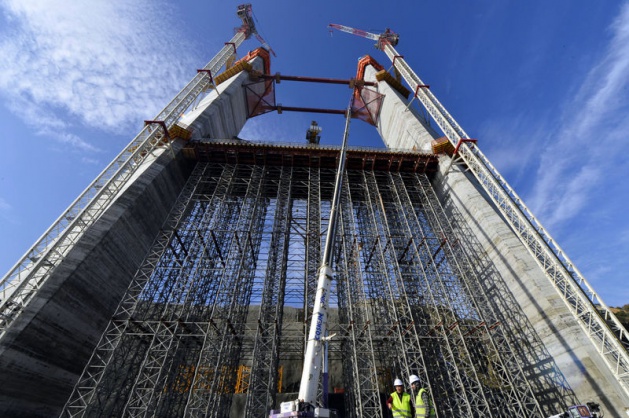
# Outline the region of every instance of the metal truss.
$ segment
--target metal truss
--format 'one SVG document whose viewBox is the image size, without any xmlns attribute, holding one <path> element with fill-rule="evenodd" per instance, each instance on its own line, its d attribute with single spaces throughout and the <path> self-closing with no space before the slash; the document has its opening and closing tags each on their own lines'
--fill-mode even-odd
<svg viewBox="0 0 629 418">
<path fill-rule="evenodd" d="M 359 257 L 358 267 L 362 273 L 364 285 L 370 311 L 370 319 L 374 325 L 372 331 L 375 357 L 379 368 L 389 380 L 379 382 L 383 388 L 392 388 L 392 378 L 397 377 L 405 379 L 412 373 L 422 375 L 427 382 L 428 378 L 417 332 L 413 324 L 411 308 L 400 284 L 400 274 L 391 256 L 385 227 L 386 219 L 382 213 L 378 195 L 372 183 L 373 177 L 371 172 L 350 173 L 349 180 L 349 194 L 355 216 Z"/>
<path fill-rule="evenodd" d="M 395 326 L 399 335 L 400 348 L 404 350 L 407 357 L 406 362 L 398 372 L 405 376 L 416 374 L 423 377 L 425 386 L 430 387 L 430 377 L 427 372 L 424 358 L 411 307 L 408 300 L 405 284 L 394 249 L 391 244 L 391 234 L 388 213 L 384 205 L 383 198 L 378 187 L 377 173 L 371 171 L 362 171 L 365 186 L 365 196 L 369 204 L 367 207 L 373 222 L 371 226 L 377 228 L 373 231 L 376 235 L 376 261 L 379 261 L 381 270 L 389 279 L 387 283 L 390 292 L 390 297 L 395 306 L 396 321 Z M 374 258 L 372 254 L 372 263 Z"/>
<path fill-rule="evenodd" d="M 203 69 L 175 97 L 153 120 L 159 122 L 147 124 L 119 155 L 112 161 L 48 229 L 6 275 L 0 280 L 0 339 L 4 336 L 8 328 L 20 314 L 57 267 L 89 228 L 95 223 L 129 182 L 147 159 L 153 159 L 169 143 L 173 146 L 167 130 L 172 127 L 183 113 L 193 104 L 196 99 L 211 83 L 211 74 L 216 74 L 246 38 L 247 34 L 240 30 Z"/>
<path fill-rule="evenodd" d="M 203 172 L 203 167 L 197 167 L 192 174 L 160 233 L 152 247 L 150 252 L 134 278 L 124 298 L 118 307 L 116 313 L 101 338 L 73 392 L 65 406 L 61 416 L 68 417 L 79 417 L 87 415 L 100 415 L 92 412 L 106 402 L 101 402 L 102 390 L 98 390 L 107 377 L 105 372 L 112 367 L 116 359 L 113 355 L 116 350 L 122 343 L 128 329 L 136 324 L 130 318 L 147 282 L 161 270 L 163 257 L 169 249 L 169 244 L 176 228 L 183 220 L 186 214 L 187 205 L 196 185 L 195 180 L 201 179 Z M 118 352 L 118 358 L 122 362 L 116 366 L 125 367 L 124 361 L 127 357 L 126 353 Z"/>
<path fill-rule="evenodd" d="M 217 294 L 209 313 L 213 323 L 213 332 L 207 334 L 202 350 L 195 367 L 195 373 L 186 408 L 186 416 L 224 417 L 229 415 L 233 390 L 236 380 L 236 374 L 247 311 L 250 299 L 257 257 L 260 247 L 267 206 L 261 196 L 264 168 L 260 166 L 238 168 L 243 171 L 231 179 L 231 188 L 221 203 L 216 226 L 219 233 L 216 243 L 224 257 L 224 265 L 216 279 L 220 283 Z"/>
<path fill-rule="evenodd" d="M 276 393 L 295 390 L 295 382 L 282 380 L 287 387 L 278 387 L 278 371 L 283 364 L 285 372 L 303 359 L 304 324 L 309 307 L 310 278 L 316 274 L 327 219 L 322 219 L 333 193 L 334 169 L 294 165 L 288 155 L 280 165 L 215 163 L 199 163 L 114 315 L 66 405 L 62 416 L 231 416 L 242 408 L 244 417 L 264 417 L 274 406 Z M 448 221 L 426 175 L 350 169 L 345 175 L 334 264 L 336 272 L 336 295 L 330 306 L 338 306 L 338 319 L 331 323 L 330 362 L 341 367 L 347 417 L 381 417 L 386 413 L 381 399 L 388 396 L 392 378 L 418 374 L 429 389 L 439 416 L 469 416 L 506 417 L 524 411 L 531 416 L 540 416 L 534 406 L 537 398 L 552 395 L 555 403 L 561 403 L 561 376 L 548 376 L 553 361 L 537 346 L 534 331 L 521 324 L 513 332 L 524 332 L 534 345 L 520 349 L 521 338 L 503 330 L 521 319 L 505 286 L 484 267 L 490 264 L 478 247 L 458 245 L 466 230 Z M 234 396 L 243 396 L 244 405 L 232 406 Z M 297 319 L 287 319 L 286 310 L 297 312 Z M 496 286 L 506 302 L 496 302 Z M 238 373 L 245 366 L 249 374 Z"/>
<path fill-rule="evenodd" d="M 455 325 L 457 321 L 471 317 L 469 305 L 463 297 L 463 293 L 451 276 L 439 271 L 438 265 L 444 266 L 436 258 L 439 252 L 439 243 L 429 230 L 426 236 L 426 228 L 422 228 L 424 240 L 429 248 L 429 252 L 417 260 L 421 263 L 431 263 L 438 267 L 433 272 L 437 279 L 429 284 L 429 292 L 433 292 L 437 297 L 438 301 L 437 310 L 441 310 L 436 316 L 439 320 L 435 325 L 440 323 L 450 342 L 450 348 L 455 350 L 453 359 L 464 383 L 462 388 L 467 397 L 467 402 L 472 411 L 476 411 L 485 416 L 492 416 L 490 404 L 478 375 L 476 362 L 468 342 L 464 337 L 461 329 Z M 388 222 L 385 216 L 381 224 L 396 228 L 399 236 L 399 227 L 394 223 L 399 221 L 396 216 L 400 208 L 396 205 L 387 211 L 384 205 L 385 196 L 381 195 L 382 188 L 378 188 L 378 181 L 374 177 L 372 181 L 373 194 L 381 197 L 379 203 L 384 214 L 392 216 L 392 220 Z M 430 387 L 432 374 L 424 369 L 417 373 L 423 377 L 426 386 Z M 397 260 L 402 254 L 394 255 L 390 260 L 390 265 L 399 265 Z M 387 247 L 391 247 L 391 251 L 395 251 L 395 245 L 389 242 L 390 232 L 386 234 Z M 406 240 L 398 240 L 398 248 L 400 252 Z M 458 405 L 454 408 L 467 407 L 465 401 L 463 405 Z M 380 182 L 386 181 L 385 177 Z M 405 231 L 407 235 L 411 231 Z M 436 411 L 439 413 L 439 406 Z M 425 257 L 430 254 L 429 258 Z"/>
<path fill-rule="evenodd" d="M 417 189 L 424 204 L 424 213 L 435 234 L 442 236 L 441 250 L 448 261 L 449 270 L 443 272 L 458 277 L 462 288 L 469 297 L 479 322 L 459 322 L 456 326 L 463 329 L 465 337 L 477 338 L 471 335 L 479 332 L 483 334 L 486 362 L 491 371 L 484 380 L 484 386 L 492 388 L 485 390 L 487 398 L 493 399 L 492 409 L 497 412 L 509 408 L 509 415 L 541 416 L 541 411 L 528 381 L 524 375 L 522 364 L 517 357 L 517 349 L 511 345 L 504 335 L 502 323 L 499 319 L 511 315 L 513 307 L 503 312 L 493 309 L 494 305 L 479 283 L 479 279 L 472 268 L 467 254 L 448 223 L 444 212 L 427 179 L 419 177 L 419 183 L 423 186 Z M 398 184 L 403 185 L 402 181 L 398 177 Z M 445 270 L 446 264 L 442 264 Z"/>
<path fill-rule="evenodd" d="M 447 207 L 442 207 L 427 178 L 421 176 L 417 178 L 422 187 L 406 189 L 409 195 L 418 194 L 423 201 L 428 202 L 435 225 L 435 229 L 442 232 L 444 236 L 455 237 L 447 242 L 447 251 L 451 252 L 451 257 L 466 274 L 475 277 L 474 284 L 482 286 L 482 292 L 479 296 L 479 308 L 491 311 L 488 315 L 501 325 L 490 330 L 495 335 L 498 328 L 501 332 L 500 341 L 508 347 L 502 354 L 502 358 L 516 364 L 516 369 L 507 371 L 519 377 L 520 382 L 530 385 L 530 389 L 526 387 L 522 389 L 523 394 L 532 390 L 544 416 L 552 415 L 553 411 L 562 410 L 579 402 L 520 306 L 502 278 L 488 259 L 471 257 L 483 252 L 481 245 L 454 205 L 446 203 Z M 473 334 L 486 332 L 486 330 L 474 329 Z M 442 212 L 447 208 L 448 215 Z M 400 177 L 395 180 L 403 181 Z"/>
<path fill-rule="evenodd" d="M 347 186 L 342 191 L 342 202 L 339 214 L 340 231 L 339 236 L 339 248 L 340 256 L 336 266 L 339 315 L 341 325 L 342 349 L 344 358 L 343 365 L 344 375 L 348 384 L 346 402 L 346 410 L 349 416 L 369 418 L 375 418 L 382 417 L 383 413 L 381 406 L 377 372 L 378 372 L 374 351 L 372 325 L 370 320 L 367 297 L 365 292 L 363 276 L 359 264 L 359 244 L 357 239 L 356 224 Z M 346 174 L 343 183 L 349 185 L 349 179 Z"/>
<path fill-rule="evenodd" d="M 407 199 L 398 199 L 388 211 L 390 229 L 392 230 L 391 240 L 406 288 L 408 300 L 413 310 L 415 325 L 419 330 L 422 346 L 430 376 L 430 391 L 440 416 L 464 416 L 473 415 L 472 405 L 481 397 L 469 391 L 479 391 L 480 383 L 470 384 L 473 374 L 473 369 L 469 362 L 471 358 L 468 354 L 461 355 L 461 350 L 465 350 L 465 346 L 460 343 L 460 335 L 452 332 L 452 324 L 456 322 L 449 295 L 445 291 L 445 287 L 440 285 L 441 278 L 438 268 L 440 261 L 435 258 L 439 251 L 439 241 L 434 239 L 430 230 L 425 224 L 422 213 L 423 203 L 419 198 L 412 199 L 402 190 L 395 193 Z"/>
<path fill-rule="evenodd" d="M 264 418 L 275 405 L 275 394 L 279 392 L 277 387 L 281 328 L 284 300 L 284 293 L 286 281 L 286 270 L 290 235 L 289 231 L 292 207 L 290 198 L 292 167 L 273 168 L 280 171 L 279 175 L 271 177 L 279 177 L 279 181 L 271 180 L 278 191 L 273 203 L 274 207 L 269 206 L 269 211 L 274 214 L 274 220 L 269 231 L 265 230 L 265 236 L 271 236 L 269 247 L 266 271 L 258 321 L 258 325 L 252 357 L 252 366 L 245 408 L 246 417 L 255 417 Z M 267 184 L 266 189 L 270 188 Z"/>
<path fill-rule="evenodd" d="M 601 299 L 557 243 L 553 239 L 520 198 L 476 145 L 470 146 L 466 141 L 471 139 L 441 104 L 424 83 L 390 44 L 386 44 L 383 50 L 408 84 L 424 107 L 458 151 L 458 156 L 474 175 L 553 285 L 585 333 L 597 349 L 607 366 L 627 395 L 629 395 L 629 354 L 626 347 L 629 343 L 629 334 L 608 307 Z"/>
</svg>

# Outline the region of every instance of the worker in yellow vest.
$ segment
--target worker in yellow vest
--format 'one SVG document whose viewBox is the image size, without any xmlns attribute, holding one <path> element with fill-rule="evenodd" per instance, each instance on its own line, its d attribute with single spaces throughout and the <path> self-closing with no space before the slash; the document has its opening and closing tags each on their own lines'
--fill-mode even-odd
<svg viewBox="0 0 629 418">
<path fill-rule="evenodd" d="M 429 394 L 427 389 L 423 387 L 420 387 L 420 378 L 416 375 L 410 375 L 409 380 L 411 385 L 412 393 L 416 394 L 415 401 L 415 418 L 424 418 L 435 417 L 435 411 L 432 405 Z"/>
<path fill-rule="evenodd" d="M 390 397 L 388 398 L 387 403 L 388 408 L 392 411 L 393 418 L 412 418 L 411 402 L 411 398 L 410 394 L 406 393 L 404 390 L 403 382 L 399 379 L 395 379 L 394 384 L 395 388 L 395 392 L 391 393 Z"/>
</svg>

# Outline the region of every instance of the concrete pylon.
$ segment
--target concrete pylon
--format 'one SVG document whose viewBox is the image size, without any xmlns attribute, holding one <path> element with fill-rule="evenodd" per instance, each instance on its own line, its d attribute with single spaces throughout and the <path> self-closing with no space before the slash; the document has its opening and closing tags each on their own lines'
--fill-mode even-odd
<svg viewBox="0 0 629 418">
<path fill-rule="evenodd" d="M 58 416 L 120 301 L 154 241 L 195 164 L 183 158 L 181 142 L 175 141 L 165 147 L 157 148 L 147 156 L 138 170 L 95 224 L 89 227 L 20 315 L 0 341 L 0 416 Z M 241 71 L 220 85 L 206 97 L 195 110 L 186 115 L 182 124 L 193 131 L 193 137 L 232 138 L 239 133 L 247 119 L 247 108 L 242 85 L 250 82 L 247 71 Z M 249 61 L 253 69 L 263 71 L 265 63 L 260 56 Z"/>
<path fill-rule="evenodd" d="M 232 139 L 241 131 L 248 118 L 248 105 L 245 94 L 243 94 L 243 85 L 251 83 L 248 71 L 241 71 L 219 85 L 204 98 L 195 109 L 184 115 L 178 123 L 192 132 L 192 139 Z M 253 71 L 264 72 L 266 63 L 262 57 L 257 56 L 249 61 Z M 248 87 L 262 96 L 265 83 L 264 82 Z"/>
<path fill-rule="evenodd" d="M 596 347 L 582 330 L 575 318 L 543 271 L 491 201 L 475 177 L 462 167 L 454 165 L 447 173 L 451 158 L 446 155 L 440 155 L 440 171 L 433 180 L 433 186 L 448 215 L 460 225 L 465 225 L 469 232 L 460 240 L 469 245 L 480 245 L 492 264 L 491 268 L 499 277 L 511 294 L 511 300 L 504 300 L 504 294 L 495 301 L 495 309 L 519 309 L 522 317 L 532 325 L 541 343 L 534 348 L 543 357 L 547 352 L 559 371 L 552 371 L 548 365 L 540 364 L 536 370 L 525 370 L 526 374 L 561 373 L 574 392 L 579 401 L 584 403 L 592 401 L 600 404 L 606 412 L 616 416 L 624 415 L 629 404 L 629 400 L 617 380 L 609 371 Z M 385 95 L 377 128 L 387 148 L 408 149 L 424 152 L 432 152 L 430 140 L 440 137 L 412 105 L 407 110 L 408 100 L 384 81 L 379 81 L 378 92 Z M 376 81 L 376 69 L 369 64 L 365 71 L 365 81 Z M 465 240 L 473 236 L 474 243 Z M 535 395 L 543 398 L 543 392 Z"/>
<path fill-rule="evenodd" d="M 382 80 L 378 85 L 378 93 L 385 95 L 381 109 L 377 129 L 386 146 L 391 149 L 407 149 L 427 153 L 432 153 L 431 140 L 441 137 L 420 114 L 415 107 L 407 107 L 408 102 L 400 93 Z M 376 69 L 369 64 L 365 70 L 365 81 L 376 81 Z"/>
</svg>

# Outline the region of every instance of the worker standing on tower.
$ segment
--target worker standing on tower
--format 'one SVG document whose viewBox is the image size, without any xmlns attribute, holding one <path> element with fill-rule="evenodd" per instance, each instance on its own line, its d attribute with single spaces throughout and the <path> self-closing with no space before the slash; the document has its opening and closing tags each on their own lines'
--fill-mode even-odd
<svg viewBox="0 0 629 418">
<path fill-rule="evenodd" d="M 411 396 L 404 391 L 403 382 L 399 379 L 395 379 L 394 383 L 395 391 L 390 396 L 387 401 L 387 406 L 392 412 L 394 418 L 412 418 L 411 403 Z"/>
<path fill-rule="evenodd" d="M 435 412 L 431 402 L 429 394 L 427 389 L 423 387 L 420 387 L 420 378 L 416 375 L 410 375 L 409 380 L 411 387 L 412 393 L 416 395 L 414 404 L 415 406 L 415 418 L 426 418 L 435 416 Z"/>
</svg>

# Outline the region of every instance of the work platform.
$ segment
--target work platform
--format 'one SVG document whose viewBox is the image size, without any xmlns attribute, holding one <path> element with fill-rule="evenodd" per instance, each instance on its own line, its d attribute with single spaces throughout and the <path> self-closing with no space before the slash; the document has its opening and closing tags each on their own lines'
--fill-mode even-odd
<svg viewBox="0 0 629 418">
<path fill-rule="evenodd" d="M 216 411 L 216 416 L 264 416 L 285 393 L 297 390 L 308 319 L 314 302 L 314 288 L 333 187 L 338 147 L 285 144 L 274 145 L 235 140 L 201 141 L 167 147 L 123 193 L 67 260 L 78 267 L 60 269 L 47 286 L 48 303 L 32 313 L 34 320 L 4 348 L 4 361 L 11 356 L 22 371 L 3 375 L 16 392 L 13 397 L 17 411 L 31 405 L 33 415 L 49 415 L 76 384 L 76 391 L 66 405 L 66 416 L 83 411 L 89 414 L 118 415 L 131 410 L 178 416 L 187 411 Z M 511 276 L 492 255 L 496 252 L 512 257 L 499 246 L 512 240 L 503 237 L 487 248 L 464 219 L 471 210 L 485 223 L 492 209 L 466 197 L 471 209 L 457 212 L 452 197 L 461 197 L 463 173 L 448 174 L 453 188 L 446 194 L 438 156 L 406 151 L 351 149 L 349 155 L 343 198 L 330 331 L 339 335 L 330 345 L 330 387 L 344 391 L 347 409 L 360 408 L 366 416 L 378 414 L 392 378 L 409 372 L 429 376 L 432 394 L 445 416 L 464 415 L 471 399 L 494 411 L 534 408 L 531 398 L 550 413 L 577 399 L 541 338 L 548 338 L 538 324 L 550 318 L 524 312 L 530 308 Z M 63 380 L 51 380 L 32 359 L 34 355 L 65 371 Z M 31 386 L 36 380 L 56 387 L 55 392 L 39 392 L 39 403 L 33 401 Z M 73 348 L 50 352 L 53 332 L 56 346 Z M 32 344 L 46 334 L 52 336 L 45 345 Z M 246 381 L 235 371 L 244 368 L 248 370 Z M 81 292 L 83 304 L 76 305 L 76 292 Z M 99 344 L 96 339 L 105 328 Z"/>
<path fill-rule="evenodd" d="M 337 168 L 340 151 L 340 147 L 336 146 L 314 145 L 253 142 L 242 140 L 200 140 L 185 146 L 182 153 L 186 158 L 197 161 L 219 163 L 261 164 L 272 166 L 287 165 L 299 167 Z M 438 156 L 434 154 L 427 154 L 405 150 L 398 150 L 357 147 L 348 147 L 345 167 L 349 170 L 367 170 L 435 174 L 438 168 Z"/>
</svg>

